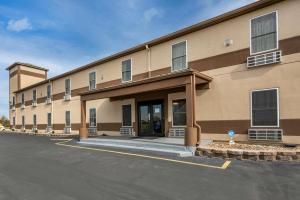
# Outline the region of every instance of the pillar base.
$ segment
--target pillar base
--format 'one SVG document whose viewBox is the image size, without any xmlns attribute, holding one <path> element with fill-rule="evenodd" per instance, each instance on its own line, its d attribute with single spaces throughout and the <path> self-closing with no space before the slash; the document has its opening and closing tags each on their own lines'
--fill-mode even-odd
<svg viewBox="0 0 300 200">
<path fill-rule="evenodd" d="M 185 130 L 184 145 L 188 147 L 192 147 L 196 146 L 197 140 L 197 128 L 193 127 L 186 127 Z"/>
<path fill-rule="evenodd" d="M 80 139 L 84 139 L 88 138 L 88 133 L 87 128 L 80 128 L 79 131 L 79 137 Z"/>
</svg>

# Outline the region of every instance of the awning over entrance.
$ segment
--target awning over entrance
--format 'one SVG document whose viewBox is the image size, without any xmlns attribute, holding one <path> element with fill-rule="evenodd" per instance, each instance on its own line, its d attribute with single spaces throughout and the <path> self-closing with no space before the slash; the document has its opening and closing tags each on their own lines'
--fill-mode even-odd
<svg viewBox="0 0 300 200">
<path fill-rule="evenodd" d="M 180 87 L 184 87 L 186 84 L 190 82 L 190 77 L 195 76 L 196 85 L 200 84 L 204 84 L 210 82 L 212 78 L 196 71 L 190 69 L 188 70 L 175 72 L 167 74 L 149 78 L 143 80 L 131 82 L 109 87 L 103 88 L 97 90 L 81 93 L 81 100 L 86 101 L 107 98 L 118 97 L 136 94 L 146 92 L 176 88 Z"/>
<path fill-rule="evenodd" d="M 128 83 L 125 83 L 96 90 L 87 92 L 81 93 L 81 119 L 80 138 L 87 138 L 88 136 L 86 125 L 86 101 L 88 101 L 106 98 L 119 98 L 128 96 L 133 95 L 138 95 L 147 92 L 154 92 L 164 90 L 172 90 L 178 88 L 182 89 L 186 94 L 186 109 L 187 115 L 186 119 L 185 144 L 187 146 L 194 146 L 196 142 L 200 140 L 200 126 L 196 124 L 195 113 L 195 102 L 196 86 L 206 84 L 210 82 L 212 78 L 197 71 L 189 69 L 186 70 L 175 72 L 145 79 Z"/>
</svg>

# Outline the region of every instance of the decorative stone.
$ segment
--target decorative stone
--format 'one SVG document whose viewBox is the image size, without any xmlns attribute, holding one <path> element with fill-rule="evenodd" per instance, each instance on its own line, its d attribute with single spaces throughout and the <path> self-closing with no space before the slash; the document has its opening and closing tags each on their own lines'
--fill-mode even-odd
<svg viewBox="0 0 300 200">
<path fill-rule="evenodd" d="M 197 148 L 201 151 L 202 151 L 203 156 L 213 157 L 213 155 L 212 148 L 204 147 L 201 147 Z"/>
<path fill-rule="evenodd" d="M 259 151 L 251 150 L 246 150 L 248 151 L 243 151 L 243 155 L 242 158 L 244 159 L 253 160 L 257 161 L 255 160 L 259 160 L 259 156 L 260 152 Z"/>
<path fill-rule="evenodd" d="M 195 153 L 196 156 L 203 156 L 203 152 L 200 150 L 196 150 Z"/>
<path fill-rule="evenodd" d="M 286 161 L 290 161 L 294 160 L 297 156 L 295 151 L 278 151 L 277 154 L 276 158 L 278 159 L 276 160 Z"/>
<path fill-rule="evenodd" d="M 212 152 L 214 153 L 214 157 L 227 158 L 228 158 L 227 149 L 213 149 Z"/>
<path fill-rule="evenodd" d="M 270 161 L 274 161 L 276 160 L 276 156 L 277 152 L 275 151 L 261 151 L 259 157 L 260 160 Z"/>
<path fill-rule="evenodd" d="M 233 158 L 239 160 L 243 159 L 242 158 L 243 152 L 242 150 L 234 149 L 228 149 L 227 152 L 228 152 L 228 156 L 229 158 Z"/>
</svg>

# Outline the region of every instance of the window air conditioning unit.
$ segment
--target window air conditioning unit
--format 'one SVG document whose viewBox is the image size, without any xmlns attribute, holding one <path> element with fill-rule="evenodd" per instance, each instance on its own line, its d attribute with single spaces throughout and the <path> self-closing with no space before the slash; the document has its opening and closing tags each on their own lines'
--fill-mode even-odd
<svg viewBox="0 0 300 200">
<path fill-rule="evenodd" d="M 88 131 L 89 135 L 97 135 L 97 127 L 92 127 L 88 128 Z"/>
<path fill-rule="evenodd" d="M 25 104 L 21 104 L 21 109 L 25 109 Z"/>
<path fill-rule="evenodd" d="M 71 132 L 71 127 L 65 127 L 64 130 L 65 135 L 66 134 L 70 134 Z"/>
<path fill-rule="evenodd" d="M 71 95 L 69 94 L 65 94 L 64 99 L 66 101 L 70 101 L 71 99 Z"/>
<path fill-rule="evenodd" d="M 14 106 L 12 106 L 11 110 L 14 111 L 16 110 L 16 107 Z"/>
<path fill-rule="evenodd" d="M 169 132 L 171 138 L 172 137 L 184 137 L 185 133 L 185 128 L 171 128 Z"/>
<path fill-rule="evenodd" d="M 38 131 L 37 127 L 33 127 L 32 129 L 32 133 L 33 131 L 34 133 Z"/>
<path fill-rule="evenodd" d="M 35 101 L 32 102 L 32 107 L 37 107 L 37 102 Z"/>
<path fill-rule="evenodd" d="M 47 127 L 46 129 L 46 133 L 52 133 L 53 130 L 52 127 Z"/>
<path fill-rule="evenodd" d="M 121 127 L 120 130 L 120 134 L 123 135 L 134 135 L 134 129 L 130 127 Z"/>
<path fill-rule="evenodd" d="M 281 51 L 273 51 L 275 52 L 271 52 L 257 55 L 251 56 L 247 58 L 247 64 L 248 68 L 249 68 L 266 65 L 277 63 L 280 63 L 281 61 L 282 54 Z"/>
<path fill-rule="evenodd" d="M 52 103 L 52 99 L 51 98 L 47 98 L 45 103 L 47 104 L 51 104 Z"/>
<path fill-rule="evenodd" d="M 248 139 L 251 140 L 260 140 L 277 141 L 281 141 L 282 139 L 283 134 L 283 130 L 281 129 L 249 129 L 248 132 Z"/>
</svg>

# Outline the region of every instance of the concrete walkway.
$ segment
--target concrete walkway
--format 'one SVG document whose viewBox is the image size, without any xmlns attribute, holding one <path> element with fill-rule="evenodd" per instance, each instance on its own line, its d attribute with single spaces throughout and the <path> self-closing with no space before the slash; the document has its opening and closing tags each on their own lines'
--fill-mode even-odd
<svg viewBox="0 0 300 200">
<path fill-rule="evenodd" d="M 93 145 L 118 148 L 132 149 L 150 151 L 163 152 L 177 155 L 178 156 L 184 157 L 189 156 L 193 156 L 195 152 L 195 148 L 186 148 L 183 144 L 183 138 L 106 138 L 102 137 L 104 138 L 92 138 L 84 139 L 80 140 L 79 144 Z"/>
</svg>

